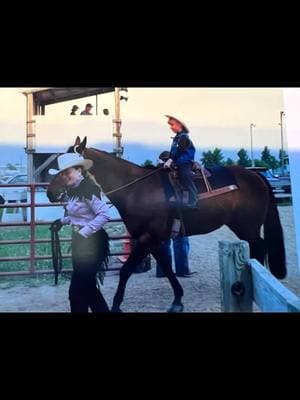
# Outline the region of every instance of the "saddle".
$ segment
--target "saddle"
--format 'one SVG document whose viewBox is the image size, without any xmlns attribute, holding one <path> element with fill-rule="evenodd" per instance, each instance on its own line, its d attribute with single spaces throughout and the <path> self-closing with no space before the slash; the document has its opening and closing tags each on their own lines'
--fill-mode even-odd
<svg viewBox="0 0 300 400">
<path fill-rule="evenodd" d="M 198 199 L 202 200 L 215 197 L 220 195 L 224 195 L 229 192 L 239 189 L 234 176 L 231 171 L 224 167 L 217 166 L 212 168 L 203 168 L 199 163 L 194 162 L 191 172 L 192 178 L 196 186 Z M 189 192 L 181 186 L 178 176 L 178 172 L 176 168 L 171 168 L 171 170 L 166 170 L 162 169 L 163 172 L 161 176 L 166 198 L 171 206 L 171 212 L 170 216 L 171 220 L 171 230 L 170 237 L 174 238 L 181 234 L 182 236 L 186 236 L 186 231 L 181 207 L 188 203 Z M 201 205 L 198 201 L 199 209 L 201 209 Z"/>
<path fill-rule="evenodd" d="M 194 162 L 192 167 L 191 174 L 198 193 L 198 199 L 200 200 L 209 198 L 224 194 L 238 189 L 238 186 L 234 176 L 227 168 L 219 166 L 208 168 L 202 167 L 198 162 Z M 175 197 L 180 198 L 183 204 L 185 204 L 189 194 L 181 185 L 178 177 L 178 173 L 175 166 L 168 174 L 170 184 L 175 192 Z M 172 202 L 177 200 L 172 196 L 168 198 Z"/>
</svg>

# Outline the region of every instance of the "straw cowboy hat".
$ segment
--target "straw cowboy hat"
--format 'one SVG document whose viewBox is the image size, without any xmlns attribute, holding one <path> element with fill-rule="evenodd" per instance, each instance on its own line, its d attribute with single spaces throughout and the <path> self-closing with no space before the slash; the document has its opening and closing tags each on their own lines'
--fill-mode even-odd
<svg viewBox="0 0 300 400">
<path fill-rule="evenodd" d="M 51 169 L 47 172 L 51 175 L 56 175 L 65 170 L 72 167 L 80 166 L 87 170 L 91 168 L 93 164 L 93 161 L 88 159 L 84 159 L 83 157 L 78 154 L 74 153 L 65 153 L 57 158 L 58 166 L 59 169 Z"/>
<path fill-rule="evenodd" d="M 182 120 L 177 117 L 170 115 L 165 115 L 167 118 L 172 119 L 173 119 L 179 122 L 187 133 L 189 133 L 189 130 L 187 126 Z"/>
</svg>

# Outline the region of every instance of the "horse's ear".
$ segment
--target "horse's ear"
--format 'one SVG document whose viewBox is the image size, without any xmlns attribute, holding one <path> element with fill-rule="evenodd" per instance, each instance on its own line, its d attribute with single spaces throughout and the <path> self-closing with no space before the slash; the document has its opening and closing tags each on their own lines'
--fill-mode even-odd
<svg viewBox="0 0 300 400">
<path fill-rule="evenodd" d="M 78 148 L 78 152 L 81 153 L 83 152 L 86 147 L 87 141 L 87 137 L 85 136 L 83 140 L 80 144 Z"/>
<path fill-rule="evenodd" d="M 81 142 L 80 138 L 78 135 L 77 138 L 76 138 L 74 146 L 79 146 Z"/>
</svg>

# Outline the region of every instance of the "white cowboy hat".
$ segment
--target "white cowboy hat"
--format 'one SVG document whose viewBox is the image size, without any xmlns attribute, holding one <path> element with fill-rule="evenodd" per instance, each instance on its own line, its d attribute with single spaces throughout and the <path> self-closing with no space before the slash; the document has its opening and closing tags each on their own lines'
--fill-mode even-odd
<svg viewBox="0 0 300 400">
<path fill-rule="evenodd" d="M 188 134 L 189 132 L 189 130 L 187 126 L 182 120 L 177 117 L 170 115 L 165 115 L 166 117 L 170 119 L 170 118 L 175 120 L 179 122 L 185 130 Z"/>
<path fill-rule="evenodd" d="M 51 175 L 56 175 L 65 170 L 69 168 L 77 166 L 81 166 L 86 170 L 90 169 L 93 165 L 93 161 L 88 159 L 84 159 L 83 157 L 78 154 L 74 153 L 65 153 L 57 158 L 58 166 L 59 169 L 51 169 L 47 172 Z"/>
</svg>

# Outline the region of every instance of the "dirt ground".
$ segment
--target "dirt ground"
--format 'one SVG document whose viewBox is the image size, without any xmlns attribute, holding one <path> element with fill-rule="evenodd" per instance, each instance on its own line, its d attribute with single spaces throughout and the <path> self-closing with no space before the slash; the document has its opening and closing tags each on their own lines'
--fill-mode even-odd
<svg viewBox="0 0 300 400">
<path fill-rule="evenodd" d="M 219 230 L 206 235 L 195 236 L 190 238 L 191 249 L 190 256 L 190 270 L 198 272 L 189 278 L 179 278 L 184 290 L 183 302 L 185 307 L 184 312 L 220 312 L 220 284 L 218 260 L 218 240 L 236 240 L 236 236 L 225 226 Z M 0 284 L 0 312 L 69 312 L 68 292 L 69 284 L 68 280 L 62 280 L 57 287 L 52 283 L 42 284 L 36 287 L 32 287 L 19 284 L 12 287 Z M 128 282 L 122 307 L 123 312 L 165 312 L 173 300 L 172 290 L 166 278 L 155 278 L 155 262 L 152 262 L 152 269 L 146 273 L 134 274 Z M 298 269 L 293 212 L 292 206 L 278 207 L 284 231 L 287 259 L 288 277 L 281 282 L 300 297 L 300 276 Z M 118 283 L 118 272 L 108 272 L 102 291 L 110 306 Z"/>
</svg>

